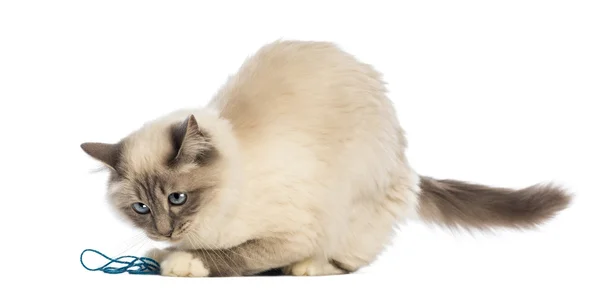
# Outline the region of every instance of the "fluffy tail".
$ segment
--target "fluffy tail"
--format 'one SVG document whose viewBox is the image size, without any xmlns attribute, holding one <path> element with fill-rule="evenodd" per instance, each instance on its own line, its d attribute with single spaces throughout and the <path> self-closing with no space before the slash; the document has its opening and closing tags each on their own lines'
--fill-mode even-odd
<svg viewBox="0 0 600 290">
<path fill-rule="evenodd" d="M 546 222 L 571 204 L 571 197 L 566 191 L 553 185 L 536 185 L 521 189 L 496 188 L 454 180 L 439 180 L 422 176 L 420 183 L 421 190 L 419 214 L 424 221 L 443 225 L 452 228 L 472 228 L 481 230 L 495 227 L 514 228 L 531 228 Z"/>
</svg>

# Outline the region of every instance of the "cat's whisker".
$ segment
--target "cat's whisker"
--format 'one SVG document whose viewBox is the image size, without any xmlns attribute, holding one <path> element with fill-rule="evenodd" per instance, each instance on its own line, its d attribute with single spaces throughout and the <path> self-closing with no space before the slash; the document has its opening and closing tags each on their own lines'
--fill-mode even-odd
<svg viewBox="0 0 600 290">
<path fill-rule="evenodd" d="M 237 268 L 241 267 L 240 266 L 239 264 L 235 262 L 235 260 L 228 256 L 224 249 L 213 249 L 209 251 L 214 251 L 216 256 L 217 255 L 233 272 L 237 274 L 237 271 L 236 271 L 228 264 L 229 262 L 235 266 Z M 200 239 L 199 235 L 195 232 L 191 232 L 191 233 L 196 239 L 200 240 Z M 205 244 L 202 245 L 203 248 L 207 248 Z"/>
<path fill-rule="evenodd" d="M 221 249 L 217 249 L 217 253 L 222 253 L 225 258 L 223 259 L 226 259 L 232 263 L 236 268 L 240 268 L 240 264 L 235 261 L 236 260 L 232 258 L 224 251 L 226 250 Z M 231 251 L 232 249 L 228 250 L 226 251 Z M 237 275 L 237 273 L 235 270 L 234 273 L 235 271 Z"/>
<path fill-rule="evenodd" d="M 150 240 L 148 238 L 144 238 L 146 239 L 143 239 L 141 243 L 136 247 L 134 252 L 138 252 L 146 246 Z"/>
<path fill-rule="evenodd" d="M 225 251 L 226 250 L 220 249 L 216 249 L 214 250 L 213 250 L 222 260 L 232 271 L 234 273 L 239 276 L 238 271 L 237 271 L 229 265 L 229 261 L 234 267 L 239 268 L 240 268 L 240 266 L 233 258 L 229 257 Z M 222 257 L 221 255 L 222 253 Z"/>
<path fill-rule="evenodd" d="M 208 253 L 214 253 L 231 271 L 237 275 L 238 275 L 238 271 L 237 271 L 229 264 L 232 263 L 234 267 L 238 268 L 241 266 L 238 264 L 229 257 L 227 255 L 222 249 L 215 249 L 213 250 L 206 250 L 211 252 Z M 205 247 L 205 245 L 202 246 Z M 223 255 L 220 254 L 222 253 Z"/>
<path fill-rule="evenodd" d="M 232 252 L 230 253 L 232 253 L 247 260 L 252 261 L 256 261 L 256 259 L 252 259 L 249 257 L 243 255 L 237 252 L 236 252 L 234 248 L 231 248 L 227 250 Z M 209 228 L 208 230 L 210 231 L 211 229 Z M 233 258 L 229 258 L 232 260 L 233 260 Z M 196 234 L 195 231 L 194 234 Z M 223 251 L 222 248 L 221 251 Z"/>
<path fill-rule="evenodd" d="M 215 252 L 215 256 L 217 256 L 226 266 L 232 270 L 232 272 L 236 273 L 236 272 L 227 262 L 224 258 L 219 255 L 214 251 L 213 251 L 206 249 L 205 252 L 207 254 L 212 258 L 212 253 L 210 252 Z M 199 237 L 196 233 L 192 233 L 193 235 L 201 245 L 200 244 L 201 248 L 205 249 L 206 247 L 206 245 L 201 241 Z M 217 267 L 218 269 L 218 266 Z"/>
<path fill-rule="evenodd" d="M 206 256 L 208 256 L 217 269 L 218 272 L 220 272 L 220 270 L 217 263 L 216 262 L 212 257 L 212 255 L 210 255 L 210 252 L 204 249 L 204 246 L 200 240 L 196 240 L 200 245 L 195 244 L 194 241 L 193 236 L 187 236 L 189 241 L 196 250 L 198 250 Z"/>
<path fill-rule="evenodd" d="M 141 243 L 148 238 L 144 235 L 143 231 L 138 233 L 128 239 L 124 242 L 125 245 L 123 250 L 120 250 L 117 255 L 122 255 L 128 252 L 139 245 Z"/>
<path fill-rule="evenodd" d="M 215 249 L 211 251 L 214 251 L 216 255 L 217 255 L 225 262 L 230 262 L 237 268 L 241 267 L 240 266 L 233 258 L 229 257 L 225 251 L 226 250 L 220 249 Z M 200 240 L 200 238 L 198 234 L 196 232 L 192 231 L 189 233 L 194 236 L 196 239 Z M 202 248 L 206 248 L 204 244 Z M 227 266 L 231 268 L 230 264 L 229 266 L 228 264 Z M 234 272 L 238 273 L 235 271 L 234 271 Z M 222 253 L 222 257 L 221 255 Z"/>
<path fill-rule="evenodd" d="M 255 261 L 257 260 L 255 259 L 251 259 L 251 258 L 241 254 L 237 252 L 236 251 L 233 247 L 232 249 L 230 249 L 232 253 L 238 256 L 248 260 Z"/>
</svg>

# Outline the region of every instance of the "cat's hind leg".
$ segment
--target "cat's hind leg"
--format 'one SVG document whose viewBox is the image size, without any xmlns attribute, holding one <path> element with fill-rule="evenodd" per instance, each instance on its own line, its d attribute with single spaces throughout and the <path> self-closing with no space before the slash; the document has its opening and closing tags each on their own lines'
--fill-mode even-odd
<svg viewBox="0 0 600 290">
<path fill-rule="evenodd" d="M 355 204 L 350 217 L 350 224 L 347 232 L 336 252 L 331 257 L 331 263 L 337 267 L 348 272 L 354 272 L 374 262 L 378 256 L 392 241 L 396 233 L 396 228 L 410 217 L 415 215 L 418 198 L 417 178 L 407 179 L 398 178 L 381 191 L 374 194 L 372 199 L 367 201 L 363 200 L 359 204 Z"/>
<path fill-rule="evenodd" d="M 346 274 L 347 272 L 335 266 L 325 259 L 321 259 L 316 257 L 311 257 L 298 262 L 292 264 L 283 268 L 283 272 L 287 275 L 300 276 L 320 276 L 335 275 Z"/>
</svg>

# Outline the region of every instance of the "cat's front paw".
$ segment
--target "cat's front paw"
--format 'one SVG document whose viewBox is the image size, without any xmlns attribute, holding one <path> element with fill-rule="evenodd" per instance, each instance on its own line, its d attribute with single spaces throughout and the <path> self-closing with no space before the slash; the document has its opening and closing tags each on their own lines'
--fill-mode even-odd
<svg viewBox="0 0 600 290">
<path fill-rule="evenodd" d="M 193 254 L 186 252 L 178 251 L 169 254 L 160 265 L 161 269 L 161 275 L 165 276 L 182 277 L 209 277 L 209 271 L 201 260 L 197 258 L 195 258 Z"/>
</svg>

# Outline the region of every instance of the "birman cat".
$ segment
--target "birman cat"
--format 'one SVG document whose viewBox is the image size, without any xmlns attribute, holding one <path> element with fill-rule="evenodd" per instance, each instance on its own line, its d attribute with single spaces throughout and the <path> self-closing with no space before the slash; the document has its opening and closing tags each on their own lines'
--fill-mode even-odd
<svg viewBox="0 0 600 290">
<path fill-rule="evenodd" d="M 168 242 L 169 248 L 151 250 L 147 255 L 159 261 L 162 275 L 183 277 L 234 276 L 252 275 L 272 269 L 281 269 L 284 274 L 300 276 L 334 275 L 354 272 L 372 263 L 391 241 L 398 226 L 413 218 L 451 228 L 482 230 L 497 228 L 533 228 L 547 221 L 570 204 L 570 194 L 554 184 L 539 184 L 521 189 L 498 188 L 452 180 L 440 180 L 421 175 L 412 169 L 405 154 L 407 142 L 379 72 L 330 42 L 279 40 L 265 45 L 248 58 L 217 92 L 206 106 L 170 112 L 146 123 L 116 143 L 88 142 L 81 144 L 82 150 L 109 169 L 108 197 L 115 211 L 153 240 Z"/>
</svg>

